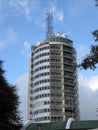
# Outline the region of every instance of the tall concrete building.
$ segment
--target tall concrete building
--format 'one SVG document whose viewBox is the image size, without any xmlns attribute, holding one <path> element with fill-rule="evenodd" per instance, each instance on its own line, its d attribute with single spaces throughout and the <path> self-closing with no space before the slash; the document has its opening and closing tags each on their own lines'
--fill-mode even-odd
<svg viewBox="0 0 98 130">
<path fill-rule="evenodd" d="M 32 48 L 30 63 L 29 83 L 28 98 L 28 119 L 32 120 L 36 122 L 48 122 L 61 121 L 65 121 L 69 118 L 72 117 L 77 120 L 79 120 L 79 112 L 78 91 L 77 71 L 76 66 L 76 52 L 73 46 L 73 41 L 69 39 L 61 34 L 58 35 L 55 35 L 48 37 L 48 40 L 43 41 L 38 44 L 37 43 L 34 47 L 33 45 Z"/>
</svg>

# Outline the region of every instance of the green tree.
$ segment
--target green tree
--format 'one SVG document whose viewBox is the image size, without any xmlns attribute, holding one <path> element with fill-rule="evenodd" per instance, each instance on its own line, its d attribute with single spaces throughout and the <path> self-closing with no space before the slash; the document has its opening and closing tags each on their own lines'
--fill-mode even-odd
<svg viewBox="0 0 98 130">
<path fill-rule="evenodd" d="M 79 65 L 79 67 L 83 68 L 84 69 L 88 69 L 89 68 L 94 70 L 95 68 L 96 70 L 96 65 L 98 62 L 98 45 L 92 45 L 91 48 L 89 55 L 86 56 Z"/>
<path fill-rule="evenodd" d="M 84 69 L 88 69 L 89 68 L 94 70 L 95 68 L 96 70 L 96 65 L 98 62 L 98 45 L 92 45 L 90 49 L 90 51 L 89 55 L 86 56 L 79 65 L 79 67 L 83 68 Z M 96 30 L 92 33 L 95 39 L 95 43 L 96 42 L 98 41 L 98 29 Z M 98 5 L 98 0 L 95 0 L 96 4 L 97 7 Z"/>
<path fill-rule="evenodd" d="M 18 110 L 19 103 L 16 89 L 16 86 L 13 86 L 9 84 L 4 76 L 5 71 L 3 69 L 2 65 L 3 61 L 1 59 L 0 62 L 0 130 L 20 130 L 21 126 L 22 128 L 22 124 L 21 117 L 18 115 L 20 114 Z"/>
</svg>

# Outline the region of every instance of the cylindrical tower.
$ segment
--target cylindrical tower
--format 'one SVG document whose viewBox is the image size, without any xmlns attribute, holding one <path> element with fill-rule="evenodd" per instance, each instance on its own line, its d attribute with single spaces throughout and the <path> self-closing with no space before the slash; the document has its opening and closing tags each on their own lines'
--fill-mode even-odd
<svg viewBox="0 0 98 130">
<path fill-rule="evenodd" d="M 77 121 L 79 118 L 79 113 L 78 92 L 77 72 L 76 67 L 76 52 L 74 48 L 73 47 L 73 42 L 69 39 L 61 35 L 57 36 L 52 36 L 47 40 L 49 41 L 44 41 L 37 45 L 36 46 L 32 46 L 31 65 L 29 83 L 29 94 L 31 97 L 29 96 L 29 108 L 28 115 L 29 119 L 31 119 L 37 122 L 42 122 L 61 121 L 65 121 L 70 117 L 74 117 Z"/>
</svg>

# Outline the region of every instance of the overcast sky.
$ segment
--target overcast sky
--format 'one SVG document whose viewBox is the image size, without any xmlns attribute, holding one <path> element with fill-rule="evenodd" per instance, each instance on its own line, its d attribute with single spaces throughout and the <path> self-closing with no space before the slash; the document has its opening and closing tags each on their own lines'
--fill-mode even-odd
<svg viewBox="0 0 98 130">
<path fill-rule="evenodd" d="M 89 53 L 90 47 L 92 44 L 96 44 L 92 35 L 92 32 L 97 29 L 98 29 L 98 7 L 95 7 L 95 0 L 0 0 L 0 57 L 4 62 L 4 68 L 6 71 L 5 77 L 6 76 L 8 81 L 12 84 L 16 83 L 18 88 L 18 93 L 20 96 L 21 106 L 20 104 L 20 109 L 25 120 L 26 120 L 27 104 L 28 77 L 29 63 L 30 50 L 32 45 L 36 45 L 36 42 L 44 40 L 46 36 L 45 17 L 47 11 L 50 10 L 53 12 L 53 29 L 54 33 L 60 32 L 64 32 L 66 36 L 66 33 L 70 39 L 73 40 L 73 44 L 75 48 L 77 51 L 77 58 L 78 64 L 83 58 L 83 57 Z M 97 112 L 96 114 L 96 109 L 98 106 L 98 102 L 97 104 L 98 98 L 98 69 L 94 70 L 96 71 L 89 70 L 85 71 L 86 70 L 78 70 L 79 92 L 80 110 L 81 120 L 87 120 L 98 119 Z"/>
</svg>

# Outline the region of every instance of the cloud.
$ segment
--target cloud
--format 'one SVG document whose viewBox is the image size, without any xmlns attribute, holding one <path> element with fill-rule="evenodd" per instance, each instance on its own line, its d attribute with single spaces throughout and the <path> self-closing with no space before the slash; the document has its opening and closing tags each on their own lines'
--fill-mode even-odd
<svg viewBox="0 0 98 130">
<path fill-rule="evenodd" d="M 98 119 L 96 115 L 98 115 L 96 111 L 98 107 L 97 100 L 98 102 L 98 90 L 97 88 L 94 92 L 93 89 L 94 85 L 96 84 L 97 87 L 96 80 L 96 76 L 95 78 L 95 82 L 96 83 L 92 84 L 91 83 L 92 87 L 91 89 L 90 85 L 91 81 L 90 80 L 91 78 L 84 80 L 83 80 L 84 78 L 82 77 L 82 81 L 80 76 L 79 83 L 79 93 L 80 107 L 80 114 L 81 120 L 96 120 Z M 94 77 L 93 80 L 94 82 Z"/>
<path fill-rule="evenodd" d="M 7 14 L 5 10 L 6 9 L 6 5 L 5 2 L 1 1 L 0 2 L 0 23 L 6 18 Z"/>
<path fill-rule="evenodd" d="M 27 57 L 27 59 L 30 55 L 31 46 L 29 42 L 28 41 L 24 41 L 23 46 L 22 55 Z"/>
<path fill-rule="evenodd" d="M 52 12 L 55 19 L 62 22 L 64 17 L 63 11 L 58 9 L 56 5 L 56 2 L 55 1 L 51 3 L 50 6 L 49 11 Z"/>
<path fill-rule="evenodd" d="M 78 44 L 76 50 L 77 50 L 78 62 L 81 62 L 84 58 L 85 56 L 89 54 L 89 49 L 86 45 Z"/>
<path fill-rule="evenodd" d="M 9 45 L 16 43 L 18 39 L 18 36 L 14 29 L 11 27 L 9 27 L 5 29 L 2 33 L 0 37 L 0 49 L 1 49 L 6 46 Z"/>
<path fill-rule="evenodd" d="M 88 78 L 82 76 L 78 76 L 81 77 L 79 79 L 79 83 L 83 85 L 84 87 L 89 88 L 93 91 L 94 91 L 98 90 L 98 76 L 94 75 L 95 76 L 92 76 Z"/>
<path fill-rule="evenodd" d="M 39 20 L 36 20 L 36 24 L 41 27 L 45 30 L 46 28 L 46 13 L 48 12 L 52 12 L 53 16 L 53 22 L 55 20 L 56 21 L 63 22 L 64 17 L 63 10 L 60 10 L 57 6 L 56 1 L 53 1 L 49 3 L 48 3 L 46 8 L 46 6 L 44 7 L 43 8 L 40 15 L 41 16 Z M 43 22 L 42 20 L 43 18 Z"/>
<path fill-rule="evenodd" d="M 21 76 L 15 81 L 15 85 L 17 86 L 18 91 L 17 92 L 19 96 L 19 101 L 21 102 L 19 108 L 20 111 L 23 118 L 23 121 L 26 121 L 27 119 L 27 113 L 28 99 L 28 74 L 25 74 Z"/>
<path fill-rule="evenodd" d="M 0 22 L 2 22 L 6 17 L 11 16 L 18 16 L 23 15 L 25 17 L 27 18 L 25 19 L 32 20 L 32 18 L 35 13 L 35 11 L 36 13 L 38 9 L 39 11 L 40 5 L 40 1 L 38 0 L 32 0 L 34 1 L 30 0 L 0 0 Z"/>
<path fill-rule="evenodd" d="M 38 0 L 32 0 L 34 1 L 30 0 L 15 0 L 17 1 L 13 0 L 10 0 L 10 5 L 15 11 L 16 9 L 16 13 L 17 12 L 24 15 L 28 20 L 31 20 L 34 13 L 39 9 L 40 5 L 40 1 Z"/>
</svg>

